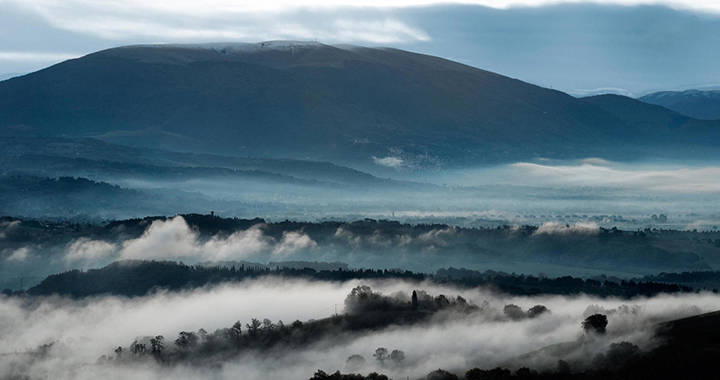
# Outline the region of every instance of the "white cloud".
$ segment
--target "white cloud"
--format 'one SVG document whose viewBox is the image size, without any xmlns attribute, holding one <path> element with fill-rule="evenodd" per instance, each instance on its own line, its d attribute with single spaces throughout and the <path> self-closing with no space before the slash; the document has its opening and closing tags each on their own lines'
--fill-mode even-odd
<svg viewBox="0 0 720 380">
<path fill-rule="evenodd" d="M 10 262 L 22 262 L 28 259 L 30 255 L 30 249 L 27 247 L 22 247 L 14 250 L 8 249 L 2 250 L 2 256 L 6 256 L 6 260 Z"/>
<path fill-rule="evenodd" d="M 307 235 L 297 231 L 285 232 L 279 242 L 271 236 L 265 235 L 262 225 L 257 225 L 245 230 L 235 232 L 228 236 L 216 235 L 206 240 L 202 239 L 199 233 L 190 227 L 181 215 L 168 220 L 157 220 L 152 223 L 139 238 L 128 240 L 123 243 L 119 258 L 126 259 L 148 259 L 217 261 L 247 259 L 253 256 L 262 256 L 269 259 L 269 256 L 287 257 L 297 252 L 314 248 L 317 244 Z"/>
<path fill-rule="evenodd" d="M 606 341 L 595 345 L 598 350 L 605 350 L 610 342 L 627 340 L 646 348 L 653 346 L 652 331 L 657 322 L 717 310 L 717 296 L 708 293 L 661 296 L 628 300 L 575 296 L 514 297 L 496 294 L 482 288 L 460 289 L 451 286 L 401 281 L 355 281 L 336 283 L 270 278 L 183 292 L 162 292 L 142 297 L 127 298 L 107 296 L 82 301 L 55 297 L 39 298 L 30 304 L 19 298 L 3 298 L 0 304 L 0 353 L 20 352 L 56 341 L 47 354 L 28 363 L 22 354 L 0 355 L 0 378 L 22 377 L 64 379 L 124 379 L 128 377 L 162 379 L 198 378 L 288 379 L 309 378 L 319 368 L 332 372 L 343 369 L 348 356 L 359 353 L 369 360 L 361 372 L 380 371 L 394 378 L 420 378 L 432 370 L 442 368 L 457 372 L 476 366 L 492 368 L 526 353 L 557 343 L 576 341 L 581 334 L 580 324 L 589 310 L 607 313 L 609 321 Z M 246 324 L 252 318 L 289 321 L 329 317 L 353 287 L 363 283 L 384 294 L 425 290 L 430 294 L 460 295 L 478 304 L 488 301 L 488 312 L 449 316 L 413 326 L 396 326 L 355 334 L 334 335 L 323 341 L 290 350 L 271 351 L 271 355 L 238 355 L 227 361 L 209 361 L 208 366 L 156 365 L 151 361 L 131 365 L 95 365 L 100 355 L 111 355 L 117 346 L 125 347 L 137 337 L 165 335 L 168 350 L 179 331 L 213 330 L 231 326 L 237 319 Z M 510 303 L 518 305 L 525 310 L 537 304 L 546 305 L 552 312 L 539 318 L 509 321 L 501 317 L 503 306 Z M 407 356 L 405 368 L 380 367 L 371 355 L 377 347 L 403 350 Z M 558 357 L 538 357 L 536 365 L 555 365 Z M 590 352 L 576 352 L 571 354 L 592 357 Z"/>
<path fill-rule="evenodd" d="M 353 8 L 339 8 L 344 4 L 320 2 L 300 4 L 288 1 L 270 2 L 242 2 L 223 0 L 212 0 L 207 2 L 187 1 L 163 1 L 145 2 L 129 0 L 125 1 L 103 1 L 69 0 L 60 2 L 44 0 L 5 0 L 42 17 L 54 27 L 101 38 L 121 40 L 147 38 L 176 41 L 215 41 L 242 40 L 246 41 L 316 39 L 326 42 L 349 42 L 394 43 L 430 40 L 426 32 L 393 18 L 375 7 L 363 8 L 363 12 L 353 12 Z"/>
<path fill-rule="evenodd" d="M 516 171 L 515 178 L 522 179 L 526 184 L 560 186 L 601 186 L 623 188 L 636 188 L 668 192 L 689 193 L 711 193 L 720 191 L 720 167 L 687 168 L 671 169 L 658 169 L 651 167 L 634 166 L 633 168 L 627 168 L 605 161 L 599 162 L 587 161 L 579 165 L 560 165 L 554 166 L 529 163 L 519 163 L 509 166 Z"/>
<path fill-rule="evenodd" d="M 597 234 L 601 231 L 599 225 L 593 222 L 580 222 L 572 225 L 568 225 L 556 222 L 546 222 L 539 226 L 538 228 L 534 233 L 535 235 L 566 234 Z"/>
<path fill-rule="evenodd" d="M 0 61 L 26 62 L 37 63 L 58 62 L 79 57 L 84 54 L 58 53 L 36 52 L 1 51 L 0 52 Z"/>
<path fill-rule="evenodd" d="M 4 239 L 7 235 L 7 233 L 16 228 L 20 223 L 19 219 L 14 221 L 5 221 L 0 223 L 0 239 Z"/>
<path fill-rule="evenodd" d="M 289 232 L 284 232 L 281 240 L 278 245 L 275 246 L 273 253 L 279 256 L 284 257 L 296 252 L 316 247 L 317 243 L 308 236 L 299 232 L 291 231 Z"/>
<path fill-rule="evenodd" d="M 372 156 L 373 160 L 375 164 L 388 167 L 395 168 L 399 168 L 404 166 L 405 165 L 404 161 L 400 158 L 396 157 L 389 157 L 379 158 Z"/>
<path fill-rule="evenodd" d="M 104 241 L 94 240 L 85 237 L 74 240 L 70 245 L 68 245 L 65 256 L 65 261 L 95 260 L 111 256 L 117 251 L 118 247 L 115 245 Z"/>
</svg>

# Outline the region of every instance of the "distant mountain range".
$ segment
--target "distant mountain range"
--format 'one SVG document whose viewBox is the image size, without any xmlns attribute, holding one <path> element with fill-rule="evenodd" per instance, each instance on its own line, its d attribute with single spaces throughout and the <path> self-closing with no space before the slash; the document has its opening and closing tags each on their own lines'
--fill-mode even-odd
<svg viewBox="0 0 720 380">
<path fill-rule="evenodd" d="M 716 120 L 720 119 L 720 90 L 689 90 L 685 91 L 665 91 L 649 94 L 637 99 L 646 103 L 660 105 L 684 115 L 697 119 L 710 120 Z"/>
<path fill-rule="evenodd" d="M 0 136 L 93 138 L 128 146 L 225 155 L 322 160 L 359 167 L 376 165 L 420 167 L 459 166 L 515 161 L 538 157 L 571 158 L 594 156 L 614 159 L 635 158 L 663 150 L 680 156 L 706 154 L 716 157 L 720 134 L 720 122 L 696 120 L 628 98 L 603 96 L 578 99 L 564 93 L 435 57 L 395 49 L 280 41 L 252 44 L 160 45 L 130 46 L 101 51 L 0 83 Z"/>
</svg>

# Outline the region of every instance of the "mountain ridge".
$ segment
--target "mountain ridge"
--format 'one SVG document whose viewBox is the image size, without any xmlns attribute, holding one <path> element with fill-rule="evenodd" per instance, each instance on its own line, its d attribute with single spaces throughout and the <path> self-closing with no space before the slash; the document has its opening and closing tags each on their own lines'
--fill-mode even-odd
<svg viewBox="0 0 720 380">
<path fill-rule="evenodd" d="M 681 144 L 692 145 L 709 140 L 701 136 L 686 140 L 681 133 L 669 133 L 646 140 L 634 129 L 645 128 L 585 100 L 449 60 L 390 48 L 374 48 L 274 41 L 217 50 L 223 44 L 195 45 L 151 45 L 129 46 L 104 50 L 0 83 L 0 134 L 13 136 L 92 137 L 126 145 L 159 148 L 188 152 L 278 158 L 307 158 L 347 165 L 375 165 L 375 158 L 391 157 L 408 167 L 462 166 L 512 161 L 539 157 L 570 158 L 593 156 L 633 157 L 633 145 Z"/>
<path fill-rule="evenodd" d="M 649 94 L 638 98 L 641 102 L 663 106 L 681 114 L 694 118 L 704 120 L 716 120 L 720 119 L 720 90 L 703 90 L 693 89 L 682 91 L 662 91 Z"/>
</svg>

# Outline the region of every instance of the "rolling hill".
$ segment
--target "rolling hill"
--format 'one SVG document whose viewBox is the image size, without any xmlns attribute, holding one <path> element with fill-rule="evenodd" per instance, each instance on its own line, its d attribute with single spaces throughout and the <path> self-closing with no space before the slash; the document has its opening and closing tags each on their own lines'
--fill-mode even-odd
<svg viewBox="0 0 720 380">
<path fill-rule="evenodd" d="M 686 116 L 706 120 L 716 120 L 720 119 L 720 90 L 689 90 L 685 91 L 664 91 L 653 93 L 643 96 L 637 99 L 643 102 L 662 106 Z"/>
<path fill-rule="evenodd" d="M 109 49 L 64 62 L 30 74 L 0 82 L 0 136 L 93 138 L 124 145 L 198 153 L 279 158 L 305 158 L 357 165 L 405 165 L 415 167 L 457 166 L 510 161 L 540 157 L 569 158 L 596 156 L 621 159 L 636 156 L 636 147 L 671 144 L 688 148 L 700 143 L 715 149 L 720 129 L 715 124 L 687 123 L 676 129 L 667 123 L 653 126 L 663 134 L 638 133 L 647 127 L 580 98 L 440 58 L 395 49 L 280 41 L 254 44 L 158 45 L 132 46 Z"/>
</svg>

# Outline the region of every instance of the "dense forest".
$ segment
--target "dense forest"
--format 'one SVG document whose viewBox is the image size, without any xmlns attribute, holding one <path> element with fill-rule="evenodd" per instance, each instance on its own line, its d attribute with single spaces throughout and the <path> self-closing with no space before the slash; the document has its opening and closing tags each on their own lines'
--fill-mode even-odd
<svg viewBox="0 0 720 380">
<path fill-rule="evenodd" d="M 113 263 L 103 268 L 84 271 L 77 269 L 49 276 L 39 284 L 25 291 L 4 290 L 6 294 L 39 296 L 56 294 L 83 297 L 107 294 L 127 296 L 141 296 L 157 290 L 184 290 L 261 277 L 300 278 L 322 281 L 342 281 L 369 279 L 401 279 L 419 282 L 424 280 L 442 284 L 450 284 L 467 288 L 482 286 L 513 295 L 532 295 L 551 294 L 566 295 L 583 293 L 592 295 L 630 298 L 636 296 L 651 296 L 664 293 L 692 292 L 699 289 L 667 282 L 643 281 L 611 279 L 585 279 L 566 276 L 555 278 L 541 278 L 529 275 L 516 275 L 491 271 L 481 272 L 452 268 L 439 270 L 435 275 L 396 270 L 351 269 L 323 270 L 318 271 L 310 267 L 300 268 L 276 267 L 271 269 L 266 266 L 261 267 L 242 264 L 238 267 L 188 265 L 171 261 L 148 261 L 128 260 Z M 716 294 L 718 289 L 712 289 Z"/>
</svg>

